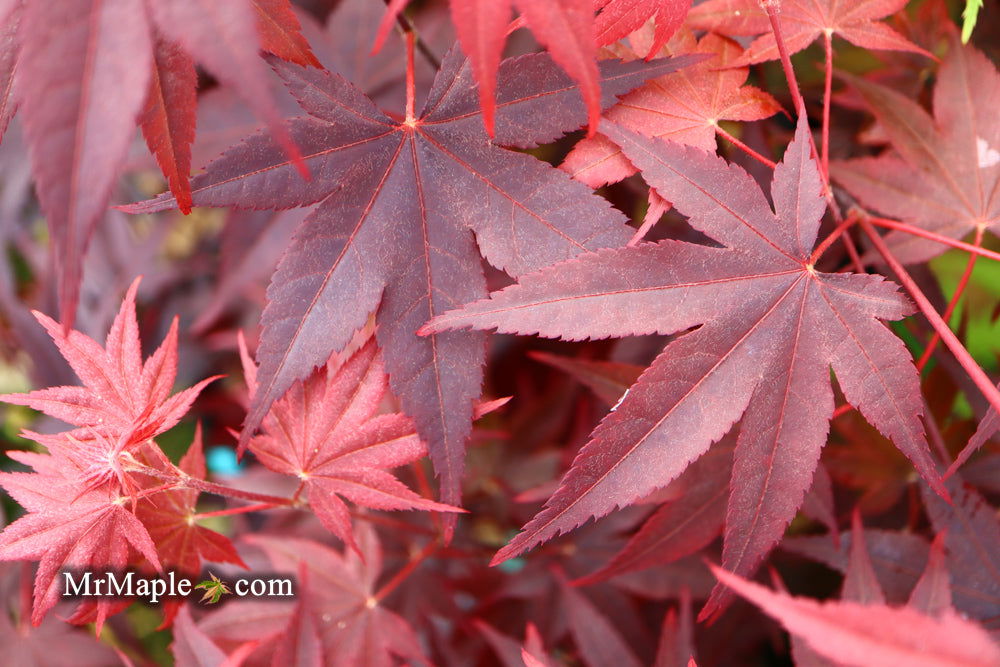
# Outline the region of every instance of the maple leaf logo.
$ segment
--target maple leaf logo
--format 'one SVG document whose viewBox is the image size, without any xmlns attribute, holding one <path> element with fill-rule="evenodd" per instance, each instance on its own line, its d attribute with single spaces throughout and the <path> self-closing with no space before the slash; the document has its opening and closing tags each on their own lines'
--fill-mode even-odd
<svg viewBox="0 0 1000 667">
<path fill-rule="evenodd" d="M 200 600 L 201 603 L 210 604 L 214 604 L 218 603 L 222 596 L 230 594 L 232 592 L 228 586 L 213 573 L 209 573 L 211 579 L 202 581 L 193 588 L 198 589 L 204 589 L 205 591 Z"/>
</svg>

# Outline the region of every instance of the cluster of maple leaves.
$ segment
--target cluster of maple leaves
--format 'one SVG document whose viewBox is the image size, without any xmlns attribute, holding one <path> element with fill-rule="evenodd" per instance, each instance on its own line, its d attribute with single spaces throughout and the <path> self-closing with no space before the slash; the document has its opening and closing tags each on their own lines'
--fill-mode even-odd
<svg viewBox="0 0 1000 667">
<path fill-rule="evenodd" d="M 789 657 L 799 664 L 1000 665 L 1000 520 L 992 503 L 1000 494 L 998 344 L 973 352 L 972 320 L 999 332 L 1000 73 L 988 49 L 996 24 L 978 27 L 979 47 L 962 43 L 953 20 L 959 7 L 944 0 L 452 0 L 448 3 L 358 0 L 0 0 L 0 327 L 3 358 L 45 389 L 0 395 L 0 401 L 41 413 L 10 450 L 0 482 L 17 513 L 0 534 L 0 572 L 0 642 L 19 665 L 160 662 L 155 636 L 169 631 L 176 665 L 293 664 L 714 665 Z M 62 602 L 62 570 L 209 573 L 211 610 L 182 598 L 164 601 L 157 631 L 140 629 L 144 612 L 128 598 Z M 295 600 L 227 600 L 225 580 L 250 570 L 294 576 Z M 955 285 L 945 292 L 944 252 L 961 255 Z M 164 340 L 145 358 L 143 340 Z"/>
</svg>

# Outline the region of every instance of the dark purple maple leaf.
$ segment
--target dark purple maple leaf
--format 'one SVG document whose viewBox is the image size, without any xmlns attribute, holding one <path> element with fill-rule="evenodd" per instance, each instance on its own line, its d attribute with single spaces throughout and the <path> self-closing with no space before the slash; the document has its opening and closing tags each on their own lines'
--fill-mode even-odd
<svg viewBox="0 0 1000 667">
<path fill-rule="evenodd" d="M 975 229 L 997 231 L 1000 219 L 1000 121 L 992 110 L 1000 106 L 1000 73 L 988 58 L 971 46 L 963 46 L 953 36 L 950 51 L 941 66 L 933 94 L 934 118 L 913 100 L 884 86 L 851 76 L 849 80 L 878 119 L 896 153 L 832 163 L 832 177 L 867 208 L 948 237 L 961 238 Z M 908 263 L 925 261 L 943 252 L 947 246 L 896 230 L 885 237 L 897 258 Z"/>
<path fill-rule="evenodd" d="M 358 549 L 351 530 L 351 514 L 341 496 L 361 506 L 384 510 L 417 509 L 435 511 L 453 511 L 457 509 L 419 496 L 386 470 L 419 460 L 428 452 L 416 432 L 412 420 L 402 414 L 378 414 L 380 403 L 388 387 L 383 362 L 374 341 L 369 341 L 349 358 L 333 357 L 304 382 L 296 382 L 285 396 L 273 404 L 262 425 L 263 431 L 249 442 L 249 449 L 268 467 L 277 472 L 297 476 L 301 481 L 297 494 L 304 492 L 312 509 L 323 524 L 352 548 Z M 241 350 L 246 380 L 252 397 L 256 390 L 256 368 L 241 339 Z"/>
<path fill-rule="evenodd" d="M 526 148 L 554 139 L 584 123 L 587 112 L 572 83 L 546 55 L 530 55 L 504 62 L 501 69 L 494 141 L 483 131 L 471 67 L 456 48 L 446 57 L 421 115 L 401 122 L 382 113 L 358 89 L 337 75 L 275 61 L 275 68 L 307 115 L 290 121 L 290 130 L 315 178 L 304 182 L 268 134 L 258 134 L 229 150 L 192 181 L 195 204 L 278 210 L 322 202 L 300 226 L 269 287 L 260 346 L 258 385 L 240 440 L 243 448 L 275 399 L 341 348 L 376 309 L 377 334 L 393 389 L 427 444 L 442 486 L 442 501 L 453 505 L 459 502 L 465 442 L 471 431 L 473 401 L 479 394 L 485 350 L 482 333 L 444 333 L 421 339 L 414 332 L 432 316 L 487 294 L 479 256 L 515 276 L 594 249 L 625 244 L 630 235 L 623 216 L 580 184 L 530 156 L 500 149 L 495 144 Z M 605 62 L 601 68 L 604 107 L 646 80 L 694 62 L 684 57 L 641 63 Z M 167 210 L 178 204 L 166 193 L 155 200 L 127 207 L 133 213 Z"/>
<path fill-rule="evenodd" d="M 945 493 L 922 431 L 918 376 L 904 345 L 878 320 L 902 318 L 911 308 L 893 285 L 876 276 L 818 273 L 809 258 L 825 208 L 819 172 L 809 153 L 808 126 L 801 122 L 772 183 L 773 210 L 758 185 L 742 169 L 704 151 L 643 136 L 608 123 L 601 127 L 663 198 L 671 200 L 693 227 L 727 247 L 717 248 L 672 241 L 590 253 L 522 278 L 516 285 L 433 320 L 421 331 L 431 333 L 465 327 L 570 339 L 674 333 L 701 326 L 670 343 L 591 436 L 545 508 L 493 560 L 501 562 L 595 517 L 632 503 L 676 478 L 743 415 L 733 470 L 723 556 L 724 568 L 744 575 L 754 571 L 802 504 L 824 445 L 834 407 L 830 368 L 849 401 L 902 450 L 937 491 Z M 717 611 L 725 598 L 718 587 L 702 614 Z"/>
</svg>

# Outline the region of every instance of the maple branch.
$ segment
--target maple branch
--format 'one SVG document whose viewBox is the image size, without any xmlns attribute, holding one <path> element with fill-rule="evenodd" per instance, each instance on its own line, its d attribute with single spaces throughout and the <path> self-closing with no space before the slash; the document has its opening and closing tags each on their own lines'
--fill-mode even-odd
<svg viewBox="0 0 1000 667">
<path fill-rule="evenodd" d="M 1000 261 L 1000 253 L 995 252 L 978 246 L 937 234 L 906 223 L 884 218 L 869 216 L 864 217 L 875 226 L 897 230 L 930 240 L 998 261 Z"/>
<path fill-rule="evenodd" d="M 187 488 L 226 497 L 285 507 L 302 505 L 300 501 L 237 489 L 199 479 L 183 474 L 179 481 L 179 485 Z"/>
<path fill-rule="evenodd" d="M 208 512 L 193 514 L 193 520 L 197 520 L 214 517 L 220 517 L 265 510 L 274 508 L 279 506 L 272 503 L 261 503 L 256 504 Z"/>
<path fill-rule="evenodd" d="M 879 253 L 897 276 L 899 280 L 909 293 L 934 329 L 992 407 L 1000 413 L 1000 390 L 996 387 L 937 312 L 926 296 L 896 257 L 892 253 L 882 238 L 876 231 L 867 217 L 863 216 L 859 220 L 859 224 L 868 236 Z"/>
<path fill-rule="evenodd" d="M 797 114 L 802 116 L 806 116 L 805 104 L 795 76 L 790 57 L 783 39 L 777 13 L 778 2 L 771 0 L 761 0 L 761 4 L 767 14 L 775 39 L 780 59 Z M 815 143 L 810 139 L 815 153 Z"/>
<path fill-rule="evenodd" d="M 829 138 L 832 84 L 833 62 L 832 32 L 828 29 L 823 31 L 825 54 L 825 73 L 823 107 L 821 169 L 824 180 L 829 181 Z"/>
<path fill-rule="evenodd" d="M 716 124 L 715 123 L 714 128 L 716 133 L 723 138 L 738 148 L 742 150 L 748 155 L 765 165 L 773 169 L 777 166 L 777 163 L 769 159 L 751 148 L 746 144 Z"/>
<path fill-rule="evenodd" d="M 956 307 L 970 279 L 979 255 L 972 252 L 969 257 L 964 271 L 942 317 L 945 322 L 949 322 Z M 935 331 L 917 364 L 918 372 L 923 370 L 940 341 L 940 337 Z M 982 226 L 978 226 L 974 243 L 977 247 L 981 245 L 984 231 Z"/>
<path fill-rule="evenodd" d="M 416 557 L 413 558 L 402 568 L 372 596 L 376 602 L 381 601 L 407 579 L 419 565 L 433 554 L 438 549 L 438 543 L 435 541 L 427 544 Z"/>
</svg>

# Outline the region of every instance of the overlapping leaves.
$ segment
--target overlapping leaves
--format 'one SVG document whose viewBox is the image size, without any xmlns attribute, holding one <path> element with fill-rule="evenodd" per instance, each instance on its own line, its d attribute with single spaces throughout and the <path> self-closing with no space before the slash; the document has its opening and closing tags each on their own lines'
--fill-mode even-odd
<svg viewBox="0 0 1000 667">
<path fill-rule="evenodd" d="M 377 334 L 393 389 L 425 442 L 441 480 L 444 503 L 457 504 L 464 452 L 485 359 L 482 334 L 448 333 L 420 339 L 414 331 L 433 316 L 486 295 L 480 252 L 491 264 L 516 276 L 593 249 L 624 244 L 629 235 L 623 216 L 579 183 L 529 156 L 501 149 L 496 144 L 530 148 L 582 125 L 587 113 L 570 80 L 543 54 L 508 60 L 501 67 L 494 141 L 483 132 L 471 66 L 455 49 L 445 59 L 421 115 L 400 121 L 383 114 L 355 87 L 335 74 L 278 62 L 275 67 L 307 115 L 291 121 L 290 130 L 315 178 L 303 182 L 269 135 L 256 135 L 229 150 L 193 181 L 193 201 L 199 205 L 278 209 L 321 203 L 300 226 L 269 287 L 260 348 L 258 384 L 241 439 L 244 446 L 274 401 L 346 343 L 376 308 Z M 609 107 L 621 93 L 693 61 L 685 57 L 642 63 L 602 62 L 602 104 Z M 130 206 L 132 212 L 160 211 L 178 205 L 174 197 L 163 195 L 155 201 Z"/>
<path fill-rule="evenodd" d="M 695 330 L 672 341 L 592 434 L 548 504 L 494 560 L 508 559 L 588 520 L 633 502 L 676 478 L 744 415 L 735 455 L 723 557 L 723 567 L 741 574 L 752 572 L 778 539 L 800 505 L 816 468 L 834 406 L 830 368 L 849 401 L 898 446 L 937 490 L 944 492 L 923 434 L 917 375 L 904 346 L 878 319 L 899 319 L 911 310 L 894 286 L 875 276 L 818 273 L 809 261 L 824 208 L 819 171 L 810 156 L 806 125 L 802 121 L 770 188 L 775 210 L 745 172 L 697 149 L 648 138 L 610 124 L 601 127 L 658 192 L 689 217 L 690 224 L 725 247 L 717 248 L 670 241 L 591 253 L 522 278 L 518 284 L 431 321 L 424 333 L 466 327 L 576 339 Z M 717 608 L 724 598 L 718 589 L 703 614 Z"/>
</svg>

